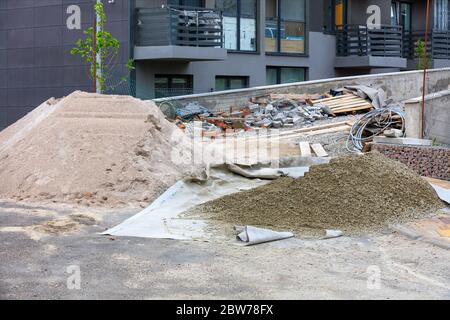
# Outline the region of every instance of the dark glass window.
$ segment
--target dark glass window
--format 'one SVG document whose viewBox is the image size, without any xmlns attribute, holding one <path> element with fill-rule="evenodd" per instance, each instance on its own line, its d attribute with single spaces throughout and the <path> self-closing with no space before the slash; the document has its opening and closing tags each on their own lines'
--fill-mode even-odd
<svg viewBox="0 0 450 320">
<path fill-rule="evenodd" d="M 159 98 L 175 96 L 193 94 L 193 79 L 192 75 L 155 75 L 155 98 Z"/>
<path fill-rule="evenodd" d="M 306 68 L 288 67 L 267 67 L 266 72 L 266 81 L 268 85 L 284 84 L 287 83 L 301 82 L 306 80 Z"/>
<path fill-rule="evenodd" d="M 439 30 L 445 30 L 445 31 L 449 30 L 449 1 L 447 0 L 435 0 L 433 1 L 434 11 L 434 29 Z"/>
<path fill-rule="evenodd" d="M 411 17 L 411 4 L 405 2 L 393 1 L 391 5 L 391 25 L 394 26 L 402 26 L 404 31 L 410 31 L 411 29 L 412 22 Z"/>
<path fill-rule="evenodd" d="M 196 7 L 204 7 L 205 5 L 205 1 L 203 0 L 170 0 L 169 3 L 169 4 L 181 6 Z"/>
<path fill-rule="evenodd" d="M 324 29 L 325 32 L 334 32 L 342 26 L 347 24 L 347 0 L 326 0 L 325 3 L 324 22 L 325 20 Z"/>
<path fill-rule="evenodd" d="M 305 13 L 306 7 L 305 0 L 266 0 L 266 25 L 265 29 L 266 47 L 266 52 L 271 52 L 292 53 L 301 54 L 305 53 L 305 39 L 306 35 L 305 28 Z"/>
<path fill-rule="evenodd" d="M 256 0 L 215 0 L 215 8 L 223 12 L 223 23 L 225 43 L 225 48 L 230 50 L 245 51 L 257 51 L 256 29 L 257 21 L 256 17 L 257 5 Z"/>
<path fill-rule="evenodd" d="M 245 76 L 216 76 L 216 91 L 220 91 L 237 89 L 248 88 L 249 84 L 249 77 Z"/>
</svg>

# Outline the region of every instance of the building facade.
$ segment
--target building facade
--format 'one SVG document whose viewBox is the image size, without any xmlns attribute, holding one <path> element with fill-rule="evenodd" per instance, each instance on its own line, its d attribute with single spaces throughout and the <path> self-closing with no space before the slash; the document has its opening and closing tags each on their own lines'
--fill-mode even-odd
<svg viewBox="0 0 450 320">
<path fill-rule="evenodd" d="M 103 0 L 108 20 L 107 28 L 122 44 L 116 68 L 118 74 L 124 73 L 128 58 L 135 59 L 136 70 L 131 74 L 128 86 L 120 93 L 128 93 L 146 99 L 283 83 L 360 74 L 400 71 L 416 68 L 415 49 L 417 41 L 424 37 L 426 0 L 392 1 L 388 0 L 147 0 Z M 0 129 L 12 123 L 51 96 L 63 96 L 77 89 L 93 91 L 87 68 L 80 58 L 69 54 L 77 39 L 83 38 L 83 30 L 93 25 L 95 17 L 92 9 L 94 0 L 0 0 Z M 429 41 L 428 48 L 434 68 L 450 66 L 449 0 L 432 0 Z M 69 28 L 66 22 L 74 16 L 73 6 L 79 7 L 81 28 Z"/>
</svg>

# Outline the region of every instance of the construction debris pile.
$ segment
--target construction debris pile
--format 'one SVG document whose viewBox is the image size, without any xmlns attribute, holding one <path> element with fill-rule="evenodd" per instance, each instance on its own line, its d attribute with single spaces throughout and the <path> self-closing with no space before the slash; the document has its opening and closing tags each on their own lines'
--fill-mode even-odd
<svg viewBox="0 0 450 320">
<path fill-rule="evenodd" d="M 389 225 L 409 221 L 437 209 L 442 208 L 442 203 L 431 186 L 426 181 L 402 164 L 376 153 L 335 158 L 330 164 L 313 166 L 305 178 L 296 179 L 288 178 L 281 178 L 261 187 L 231 195 L 209 202 L 196 208 L 187 213 L 191 216 L 198 216 L 235 225 L 249 225 L 296 232 L 302 235 L 319 235 L 326 229 L 342 230 L 346 235 L 355 235 L 383 230 Z"/>
<path fill-rule="evenodd" d="M 183 132 L 167 120 L 156 105 L 126 96 L 111 96 L 76 92 L 59 101 L 48 101 L 11 126 L 0 133 L 0 198 L 6 198 L 29 201 L 60 201 L 91 206 L 98 205 L 120 206 L 122 205 L 145 206 L 178 180 L 189 176 L 203 173 L 202 168 L 190 168 L 191 163 L 177 163 L 184 155 L 191 152 L 191 144 L 185 140 Z"/>
<path fill-rule="evenodd" d="M 270 94 L 252 98 L 247 105 L 236 110 L 232 106 L 229 111 L 212 112 L 194 101 L 181 108 L 170 107 L 169 118 L 176 118 L 176 124 L 190 135 L 194 135 L 194 122 L 201 123 L 201 131 L 203 136 L 216 137 L 230 131 L 237 132 L 271 128 L 276 129 L 285 129 L 303 127 L 312 125 L 315 121 L 328 119 L 344 115 L 386 108 L 385 94 L 383 90 L 364 86 L 355 86 L 338 89 L 334 89 L 325 94 L 298 94 L 284 93 Z"/>
<path fill-rule="evenodd" d="M 183 129 L 187 129 L 189 133 L 193 132 L 192 121 L 198 121 L 202 122 L 203 135 L 213 136 L 222 134 L 225 130 L 249 130 L 261 128 L 292 128 L 300 126 L 310 125 L 317 120 L 322 120 L 341 115 L 363 111 L 367 111 L 385 106 L 384 102 L 380 103 L 379 95 L 373 93 L 373 89 L 366 87 L 352 87 L 334 90 L 326 94 L 273 94 L 252 98 L 248 106 L 243 107 L 236 111 L 232 108 L 227 112 L 212 112 L 197 103 L 191 103 L 184 107 L 176 109 L 176 124 Z M 373 94 L 364 93 L 369 92 Z"/>
</svg>

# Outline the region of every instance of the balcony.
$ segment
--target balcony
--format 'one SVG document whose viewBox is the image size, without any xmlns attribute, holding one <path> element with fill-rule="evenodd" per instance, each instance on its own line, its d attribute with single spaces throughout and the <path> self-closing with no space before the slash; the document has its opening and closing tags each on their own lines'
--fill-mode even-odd
<svg viewBox="0 0 450 320">
<path fill-rule="evenodd" d="M 175 60 L 182 61 L 210 61 L 225 60 L 227 56 L 227 51 L 223 47 L 223 41 L 224 37 L 223 28 L 223 16 L 221 11 L 209 9 L 177 6 L 164 6 L 156 8 L 137 8 L 135 14 L 135 60 L 167 60 L 171 61 Z"/>
<path fill-rule="evenodd" d="M 450 31 L 438 30 L 432 30 L 428 35 L 427 53 L 432 59 L 432 63 L 434 68 L 450 67 Z M 418 40 L 425 40 L 425 31 L 413 31 L 404 34 L 404 48 L 403 53 L 404 57 L 408 59 L 409 68 L 414 69 L 417 67 L 416 55 L 415 51 Z"/>
<path fill-rule="evenodd" d="M 398 26 L 379 26 L 374 29 L 364 25 L 345 25 L 338 28 L 336 32 L 336 57 L 335 68 L 399 68 L 403 69 L 407 67 L 407 61 L 403 56 L 403 34 L 402 27 Z"/>
</svg>

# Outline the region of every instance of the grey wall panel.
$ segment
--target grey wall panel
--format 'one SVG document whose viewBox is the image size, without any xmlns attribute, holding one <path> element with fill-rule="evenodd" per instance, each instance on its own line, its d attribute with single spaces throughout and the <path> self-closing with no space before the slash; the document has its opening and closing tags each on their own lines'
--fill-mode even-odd
<svg viewBox="0 0 450 320">
<path fill-rule="evenodd" d="M 92 91 L 92 82 L 89 78 L 88 69 L 80 57 L 71 55 L 70 51 L 75 45 L 77 40 L 85 37 L 83 30 L 93 25 L 94 17 L 92 0 L 0 0 L 0 130 L 15 121 L 50 97 L 61 97 L 77 90 Z M 117 60 L 118 68 L 122 69 L 128 59 L 129 51 L 129 21 L 128 0 L 115 0 L 114 5 L 104 1 L 105 9 L 108 21 L 107 28 L 114 36 L 118 37 L 123 47 Z M 81 12 L 82 30 L 69 30 L 65 24 L 68 17 L 67 8 L 71 5 L 79 5 Z"/>
<path fill-rule="evenodd" d="M 7 86 L 7 72 L 5 72 L 5 70 L 0 69 L 0 89 L 5 89 Z"/>
<path fill-rule="evenodd" d="M 7 66 L 7 50 L 1 49 L 0 50 L 0 69 L 6 68 Z"/>
</svg>

